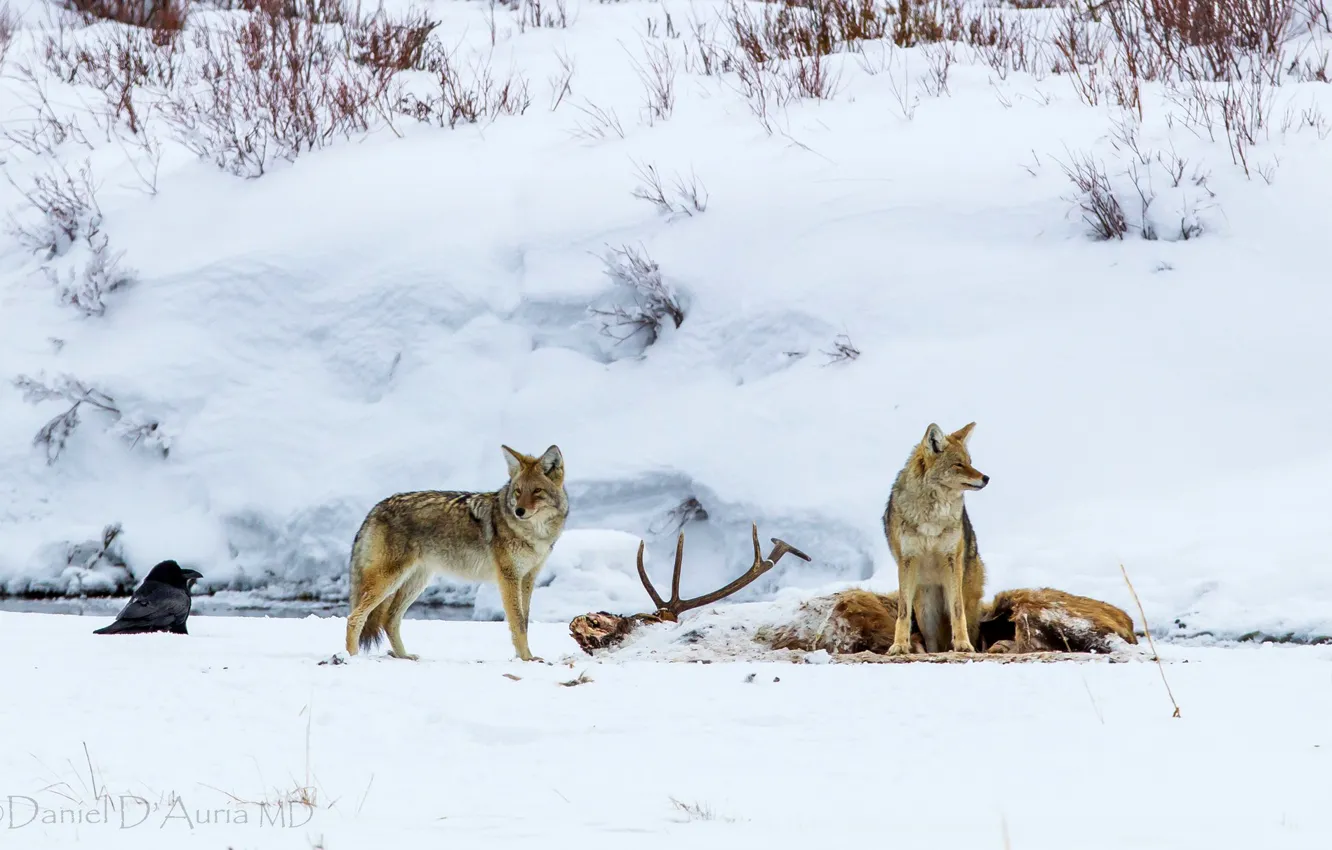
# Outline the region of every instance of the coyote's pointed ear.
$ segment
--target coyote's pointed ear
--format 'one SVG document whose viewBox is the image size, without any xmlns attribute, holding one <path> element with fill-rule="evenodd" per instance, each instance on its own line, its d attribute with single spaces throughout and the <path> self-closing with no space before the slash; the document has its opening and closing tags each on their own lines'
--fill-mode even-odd
<svg viewBox="0 0 1332 850">
<path fill-rule="evenodd" d="M 964 443 L 968 440 L 970 435 L 976 424 L 975 422 L 972 422 L 950 435 L 950 439 Z"/>
<path fill-rule="evenodd" d="M 556 445 L 551 445 L 538 460 L 540 467 L 545 475 L 553 480 L 562 480 L 564 473 L 564 463 L 561 451 Z"/>
<path fill-rule="evenodd" d="M 524 455 L 502 444 L 502 448 L 509 473 L 511 478 L 519 473 L 523 467 Z"/>
<path fill-rule="evenodd" d="M 933 453 L 940 453 L 944 450 L 947 438 L 941 428 L 936 424 L 933 423 L 929 425 L 922 441 L 922 445 Z"/>
</svg>

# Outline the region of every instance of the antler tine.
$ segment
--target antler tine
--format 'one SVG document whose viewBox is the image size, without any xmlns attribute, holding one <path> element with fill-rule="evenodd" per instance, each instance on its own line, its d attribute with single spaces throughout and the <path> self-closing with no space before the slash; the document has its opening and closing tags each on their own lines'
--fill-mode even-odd
<svg viewBox="0 0 1332 850">
<path fill-rule="evenodd" d="M 682 564 L 684 537 L 684 532 L 681 530 L 678 535 L 677 541 L 672 579 L 670 605 L 673 606 L 679 603 L 680 599 L 680 584 L 682 568 Z"/>
<path fill-rule="evenodd" d="M 768 556 L 767 560 L 775 563 L 784 555 L 789 553 L 807 562 L 812 561 L 811 557 L 782 540 L 775 538 L 770 538 L 773 547 Z"/>
<path fill-rule="evenodd" d="M 640 579 L 644 587 L 658 611 L 667 607 L 648 577 L 643 562 L 645 541 L 640 540 L 637 556 L 637 568 Z M 676 580 L 678 585 L 679 560 L 677 556 L 677 567 Z"/>
</svg>

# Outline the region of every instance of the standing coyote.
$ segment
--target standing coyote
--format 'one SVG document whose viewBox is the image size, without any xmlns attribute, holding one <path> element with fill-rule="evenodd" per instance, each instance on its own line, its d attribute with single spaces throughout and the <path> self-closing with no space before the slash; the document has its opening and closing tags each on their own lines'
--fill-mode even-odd
<svg viewBox="0 0 1332 850">
<path fill-rule="evenodd" d="M 975 422 L 949 435 L 932 423 L 894 482 L 883 520 L 887 541 L 898 568 L 899 603 L 890 655 L 911 652 L 912 612 L 927 653 L 944 651 L 950 639 L 953 652 L 973 652 L 979 643 L 980 612 L 985 570 L 978 551 L 975 534 L 963 503 L 963 492 L 984 488 L 990 478 L 972 467 L 966 444 Z"/>
<path fill-rule="evenodd" d="M 371 509 L 354 538 L 350 563 L 350 605 L 346 636 L 346 652 L 354 656 L 359 648 L 371 648 L 387 633 L 393 658 L 417 659 L 404 648 L 400 632 L 403 615 L 437 571 L 471 581 L 497 581 L 514 647 L 521 660 L 534 660 L 527 642 L 531 598 L 536 579 L 563 528 L 568 512 L 564 463 L 560 450 L 554 444 L 538 459 L 502 446 L 511 479 L 500 490 L 485 493 L 428 491 L 401 493 L 386 498 Z"/>
</svg>

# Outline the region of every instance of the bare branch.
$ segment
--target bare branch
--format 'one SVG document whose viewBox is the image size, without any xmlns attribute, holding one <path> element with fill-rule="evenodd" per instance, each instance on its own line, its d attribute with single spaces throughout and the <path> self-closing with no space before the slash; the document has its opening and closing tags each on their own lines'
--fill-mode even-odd
<svg viewBox="0 0 1332 850">
<path fill-rule="evenodd" d="M 635 163 L 639 186 L 633 190 L 632 197 L 654 204 L 660 212 L 670 217 L 691 216 L 707 210 L 708 194 L 695 174 L 691 173 L 688 180 L 676 173 L 671 186 L 674 198 L 668 197 L 665 182 L 654 164 L 648 163 Z"/>
<path fill-rule="evenodd" d="M 13 385 L 22 392 L 25 401 L 34 404 L 61 399 L 69 404 L 68 408 L 48 421 L 34 437 L 33 445 L 42 449 L 48 464 L 53 464 L 63 452 L 74 431 L 81 422 L 81 410 L 86 407 L 99 411 L 109 420 L 108 431 L 129 443 L 132 447 L 140 445 L 150 448 L 164 458 L 169 454 L 170 438 L 160 430 L 160 423 L 156 420 L 126 414 L 118 403 L 109 395 L 68 375 L 60 375 L 48 384 L 42 379 L 21 375 L 12 380 Z"/>
<path fill-rule="evenodd" d="M 585 106 L 576 105 L 574 106 L 588 118 L 584 121 L 579 121 L 572 134 L 577 137 L 593 140 L 604 140 L 613 135 L 621 139 L 625 138 L 625 132 L 619 118 L 614 109 L 604 109 L 587 101 Z"/>
<path fill-rule="evenodd" d="M 829 358 L 825 365 L 830 365 L 834 363 L 853 361 L 861 355 L 861 351 L 854 345 L 847 334 L 841 333 L 834 338 L 832 351 L 823 351 L 822 353 Z"/>
<path fill-rule="evenodd" d="M 1071 155 L 1070 164 L 1059 163 L 1066 175 L 1076 188 L 1078 193 L 1072 200 L 1081 212 L 1083 221 L 1087 223 L 1095 236 L 1101 239 L 1122 239 L 1128 228 L 1128 222 L 1122 208 L 1111 187 L 1103 165 L 1099 164 L 1089 155 Z"/>
</svg>

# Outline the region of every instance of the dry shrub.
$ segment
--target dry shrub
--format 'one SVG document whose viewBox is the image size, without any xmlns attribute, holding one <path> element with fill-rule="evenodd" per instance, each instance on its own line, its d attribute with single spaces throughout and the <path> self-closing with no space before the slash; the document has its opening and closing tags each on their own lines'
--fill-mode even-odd
<svg viewBox="0 0 1332 850">
<path fill-rule="evenodd" d="M 22 392 L 25 401 L 34 404 L 57 400 L 67 406 L 40 429 L 33 440 L 33 445 L 42 449 L 48 465 L 53 464 L 64 451 L 70 438 L 81 422 L 84 409 L 94 411 L 106 424 L 109 432 L 129 443 L 131 447 L 142 446 L 164 458 L 169 455 L 171 440 L 162 430 L 158 420 L 135 413 L 127 413 L 121 404 L 105 391 L 66 374 L 49 381 L 43 376 L 18 375 L 11 383 Z"/>
<path fill-rule="evenodd" d="M 43 61 L 48 71 L 62 82 L 85 84 L 101 90 L 126 83 L 134 87 L 145 86 L 171 87 L 184 68 L 184 46 L 180 32 L 137 28 L 117 28 L 101 32 L 92 37 L 74 41 L 63 27 L 46 31 L 41 44 Z"/>
<path fill-rule="evenodd" d="M 514 71 L 504 78 L 495 77 L 488 62 L 478 60 L 464 73 L 452 55 L 441 51 L 430 60 L 435 77 L 435 90 L 423 97 L 410 93 L 401 96 L 395 103 L 394 111 L 422 122 L 452 128 L 460 124 L 470 124 L 503 116 L 522 115 L 531 105 L 530 87 L 526 78 Z"/>
<path fill-rule="evenodd" d="M 708 21 L 694 13 L 689 20 L 692 49 L 686 52 L 684 60 L 686 70 L 692 73 L 699 73 L 706 76 L 715 76 L 734 70 L 735 55 L 718 40 L 718 31 L 725 23 L 720 16 L 715 21 Z"/>
<path fill-rule="evenodd" d="M 794 59 L 788 77 L 792 92 L 799 97 L 820 100 L 831 99 L 840 88 L 840 76 L 831 70 L 824 56 L 811 56 Z"/>
<path fill-rule="evenodd" d="M 672 285 L 663 278 L 659 265 L 642 250 L 628 245 L 615 249 L 608 249 L 603 258 L 606 274 L 621 292 L 628 297 L 630 304 L 615 303 L 605 308 L 591 307 L 588 312 L 600 318 L 602 333 L 620 343 L 641 334 L 645 348 L 656 342 L 666 321 L 670 321 L 675 329 L 680 327 L 686 315 L 681 298 Z"/>
<path fill-rule="evenodd" d="M 735 71 L 740 89 L 766 128 L 771 132 L 771 114 L 795 98 L 828 99 L 839 89 L 839 80 L 822 58 L 836 53 L 861 51 L 863 42 L 885 40 L 903 48 L 957 41 L 971 46 L 1003 76 L 1011 70 L 1031 71 L 1035 55 L 1028 30 L 992 9 L 966 7 L 961 0 L 896 0 L 890 4 L 873 0 L 780 0 L 763 5 L 758 13 L 740 0 L 732 0 L 724 14 L 724 23 L 736 48 L 732 53 L 718 49 L 715 37 L 696 21 L 692 29 L 698 48 L 687 58 L 705 74 Z M 933 95 L 947 93 L 946 76 L 954 55 L 948 51 L 944 65 L 933 69 L 934 77 L 929 88 Z"/>
<path fill-rule="evenodd" d="M 291 19 L 302 19 L 317 24 L 346 24 L 355 22 L 357 17 L 356 8 L 344 0 L 201 0 L 214 8 L 225 11 L 263 12 L 269 15 Z"/>
<path fill-rule="evenodd" d="M 1075 196 L 1070 199 L 1078 208 L 1084 221 L 1094 236 L 1100 240 L 1123 239 L 1129 228 L 1127 218 L 1117 198 L 1103 164 L 1098 162 L 1089 154 L 1072 154 L 1068 164 L 1060 163 L 1061 167 L 1076 190 Z"/>
<path fill-rule="evenodd" d="M 258 177 L 276 157 L 291 160 L 303 153 L 323 147 L 338 139 L 365 132 L 386 116 L 392 97 L 392 69 L 373 67 L 348 59 L 338 31 L 300 17 L 284 17 L 261 9 L 221 29 L 196 32 L 195 46 L 201 53 L 200 80 L 190 91 L 172 90 L 166 105 L 166 114 L 180 140 L 200 156 L 239 176 Z"/>
<path fill-rule="evenodd" d="M 274 159 L 288 159 L 387 124 L 398 115 L 450 127 L 498 116 L 522 114 L 532 103 L 526 79 L 516 73 L 500 79 L 483 60 L 465 70 L 431 38 L 438 23 L 415 9 L 398 18 L 380 10 L 365 18 L 335 0 L 242 0 L 249 13 L 229 26 L 195 34 L 195 44 L 203 56 L 195 85 L 171 90 L 165 110 L 178 137 L 199 155 L 240 176 L 258 177 Z M 406 90 L 397 77 L 408 70 L 433 74 L 436 90 L 421 94 Z"/>
<path fill-rule="evenodd" d="M 1108 43 L 1104 30 L 1088 20 L 1083 10 L 1073 4 L 1063 10 L 1057 21 L 1057 28 L 1051 41 L 1057 57 L 1053 67 L 1055 73 L 1067 74 L 1079 98 L 1092 107 L 1100 103 L 1103 87 L 1100 81 L 1099 69 L 1105 66 Z"/>
<path fill-rule="evenodd" d="M 86 83 L 106 96 L 109 121 L 126 123 L 132 133 L 139 133 L 146 108 L 159 107 L 176 137 L 197 154 L 238 175 L 259 177 L 274 159 L 288 159 L 389 122 L 397 112 L 429 118 L 442 113 L 446 125 L 491 114 L 516 113 L 526 108 L 525 82 L 495 83 L 486 73 L 465 80 L 431 37 L 438 23 L 416 9 L 397 17 L 380 9 L 365 18 L 341 0 L 223 0 L 214 6 L 243 14 L 225 23 L 188 33 L 190 51 L 177 32 L 116 30 L 76 44 L 60 29 L 48 34 L 43 52 L 47 67 L 64 81 Z M 404 97 L 395 75 L 410 70 L 437 73 L 443 93 L 425 107 Z"/>
<path fill-rule="evenodd" d="M 766 5 L 760 15 L 756 15 L 743 3 L 733 0 L 728 7 L 725 21 L 739 49 L 753 62 L 763 64 L 771 61 L 829 55 L 859 41 L 880 39 L 888 36 L 891 20 L 889 8 L 868 0 L 792 0 Z"/>
<path fill-rule="evenodd" d="M 869 0 L 792 0 L 766 5 L 758 15 L 740 0 L 732 0 L 725 13 L 724 24 L 736 46 L 735 52 L 717 50 L 716 42 L 703 42 L 704 27 L 694 23 L 698 62 L 706 74 L 734 71 L 741 90 L 755 115 L 770 133 L 772 114 L 795 98 L 828 99 L 834 96 L 841 84 L 838 76 L 823 58 L 834 53 L 855 48 L 862 41 L 886 38 L 892 16 L 888 8 Z"/>
<path fill-rule="evenodd" d="M 1192 130 L 1215 140 L 1222 132 L 1234 162 L 1252 176 L 1250 151 L 1269 131 L 1274 89 L 1287 79 L 1314 80 L 1327 78 L 1327 53 L 1287 61 L 1287 48 L 1301 26 L 1313 32 L 1316 10 L 1298 0 L 1118 0 L 1104 7 L 1115 50 L 1110 90 L 1119 104 L 1142 114 L 1140 81 L 1162 81 L 1177 118 Z"/>
<path fill-rule="evenodd" d="M 56 149 L 69 140 L 93 150 L 76 117 L 56 105 L 49 96 L 50 78 L 24 63 L 16 67 L 13 77 L 25 93 L 23 97 L 31 111 L 30 117 L 7 121 L 0 129 L 0 137 L 15 148 L 39 157 L 55 155 Z"/>
<path fill-rule="evenodd" d="M 987 29 L 992 29 L 998 17 L 983 9 L 968 10 L 961 0 L 821 0 L 778 0 L 765 7 L 760 34 L 760 43 L 768 53 L 768 58 L 789 58 L 795 56 L 826 55 L 845 49 L 854 49 L 857 43 L 890 38 L 897 46 L 906 47 L 942 41 L 959 41 L 971 44 L 992 37 L 981 34 Z M 733 4 L 730 16 L 735 17 Z"/>
<path fill-rule="evenodd" d="M 189 10 L 189 0 L 67 0 L 68 8 L 76 12 L 88 23 L 103 20 L 160 31 L 177 32 L 184 28 Z"/>
<path fill-rule="evenodd" d="M 631 65 L 643 86 L 645 95 L 644 110 L 648 125 L 669 119 L 673 112 L 676 99 L 676 79 L 678 68 L 669 44 L 643 39 L 644 55 L 642 63 L 631 55 Z"/>
<path fill-rule="evenodd" d="M 622 139 L 626 136 L 622 123 L 613 108 L 608 109 L 600 107 L 588 101 L 586 105 L 574 105 L 585 117 L 577 120 L 577 127 L 571 132 L 575 137 L 595 141 L 608 139 L 614 136 Z"/>
<path fill-rule="evenodd" d="M 933 43 L 945 40 L 956 41 L 964 40 L 965 26 L 961 6 L 951 0 L 899 0 L 891 33 L 894 43 L 901 47 L 910 47 L 920 44 Z"/>
<path fill-rule="evenodd" d="M 404 19 L 396 20 L 381 10 L 348 31 L 349 46 L 357 62 L 381 69 L 395 71 L 418 70 L 433 70 L 430 35 L 439 24 L 423 12 L 415 10 L 409 11 Z"/>
<path fill-rule="evenodd" d="M 529 28 L 567 28 L 570 21 L 569 14 L 565 0 L 550 0 L 549 7 L 541 0 L 514 0 L 506 4 L 514 11 L 520 32 L 524 32 Z"/>
<path fill-rule="evenodd" d="M 688 179 L 677 172 L 668 190 L 664 177 L 653 163 L 639 163 L 635 169 L 639 184 L 631 193 L 634 198 L 651 203 L 663 214 L 671 218 L 683 216 L 690 217 L 707 211 L 708 193 L 696 175 L 691 174 Z"/>
<path fill-rule="evenodd" d="M 1289 0 L 1140 0 L 1140 13 L 1148 24 L 1148 34 L 1163 48 L 1180 45 L 1201 48 L 1209 55 L 1217 72 L 1228 70 L 1236 53 L 1271 53 L 1278 49 L 1292 17 L 1295 5 Z"/>
<path fill-rule="evenodd" d="M 1280 70 L 1282 53 L 1296 15 L 1296 0 L 1118 0 L 1105 6 L 1106 17 L 1129 71 L 1145 79 L 1198 80 L 1217 82 L 1237 80 L 1258 68 L 1273 85 Z"/>
<path fill-rule="evenodd" d="M 89 242 L 100 233 L 103 217 L 96 198 L 96 184 L 88 163 L 73 173 L 56 161 L 47 172 L 35 174 L 29 186 L 20 186 L 6 173 L 6 178 L 38 216 L 36 221 L 11 218 L 9 230 L 24 247 L 42 256 L 43 263 L 64 255 L 79 241 Z"/>
<path fill-rule="evenodd" d="M 42 256 L 42 269 L 60 303 L 75 308 L 88 317 L 105 315 L 106 297 L 134 282 L 134 272 L 120 265 L 123 252 L 110 251 L 108 237 L 101 231 L 103 219 L 96 197 L 96 186 L 89 163 L 72 173 L 57 161 L 46 173 L 37 174 L 29 186 L 22 186 L 10 181 L 26 201 L 30 212 L 38 213 L 35 221 L 31 215 L 11 220 L 10 230 L 25 247 Z"/>
<path fill-rule="evenodd" d="M 135 280 L 135 272 L 120 265 L 124 252 L 111 252 L 106 234 L 96 234 L 88 239 L 88 250 L 81 261 L 61 270 L 51 265 L 44 266 L 43 271 L 61 304 L 75 309 L 88 317 L 104 316 L 107 310 L 106 297 L 132 284 Z"/>
<path fill-rule="evenodd" d="M 101 92 L 105 100 L 105 114 L 111 123 L 123 121 L 132 134 L 138 134 L 142 130 L 144 108 L 135 94 L 146 88 L 168 90 L 187 77 L 185 45 L 180 32 L 137 29 L 115 29 L 90 40 L 76 50 L 71 67 L 71 74 L 75 81 L 86 84 Z M 48 60 L 59 55 L 53 37 L 48 36 Z"/>
<path fill-rule="evenodd" d="M 0 64 L 2 64 L 18 27 L 18 19 L 17 14 L 13 12 L 7 0 L 0 0 Z"/>
</svg>

